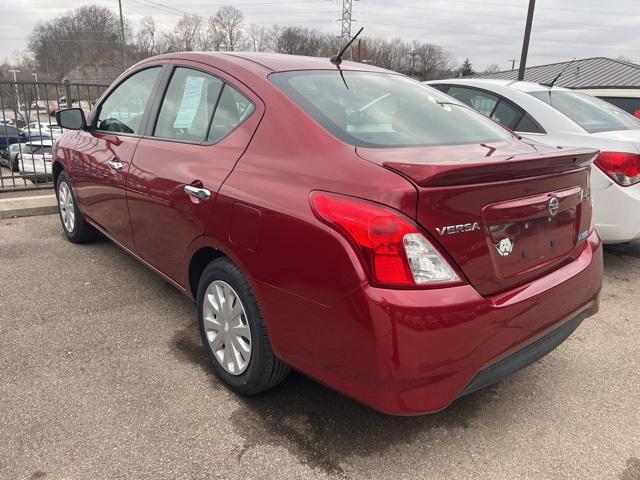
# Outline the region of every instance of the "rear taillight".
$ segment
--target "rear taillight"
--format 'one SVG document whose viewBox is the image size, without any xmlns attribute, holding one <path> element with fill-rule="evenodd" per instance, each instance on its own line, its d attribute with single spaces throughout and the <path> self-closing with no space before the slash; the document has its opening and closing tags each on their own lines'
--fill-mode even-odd
<svg viewBox="0 0 640 480">
<path fill-rule="evenodd" d="M 310 198 L 313 211 L 322 220 L 337 230 L 351 242 L 357 250 L 371 275 L 374 284 L 384 286 L 409 287 L 460 283 L 460 278 L 437 250 L 414 223 L 400 213 L 382 206 L 358 199 L 319 192 L 313 192 Z"/>
<path fill-rule="evenodd" d="M 625 186 L 629 186 L 640 182 L 640 155 L 636 154 L 621 152 L 601 152 L 597 157 L 594 163 L 619 185 Z"/>
</svg>

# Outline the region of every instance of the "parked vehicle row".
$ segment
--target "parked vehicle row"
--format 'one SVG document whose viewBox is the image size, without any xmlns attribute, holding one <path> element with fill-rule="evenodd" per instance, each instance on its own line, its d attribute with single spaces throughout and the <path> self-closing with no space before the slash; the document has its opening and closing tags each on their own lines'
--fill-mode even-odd
<svg viewBox="0 0 640 480">
<path fill-rule="evenodd" d="M 592 223 L 590 168 L 599 150 L 585 147 L 561 148 L 520 137 L 449 95 L 400 75 L 362 64 L 283 55 L 233 52 L 169 54 L 145 60 L 125 72 L 105 93 L 86 120 L 82 109 L 62 110 L 56 117 L 66 133 L 55 141 L 52 166 L 63 230 L 70 242 L 83 243 L 102 233 L 196 301 L 201 336 L 217 377 L 240 394 L 257 394 L 281 382 L 292 367 L 378 410 L 399 415 L 439 411 L 458 397 L 492 383 L 543 356 L 569 336 L 582 320 L 598 310 L 602 273 L 602 245 Z"/>
</svg>

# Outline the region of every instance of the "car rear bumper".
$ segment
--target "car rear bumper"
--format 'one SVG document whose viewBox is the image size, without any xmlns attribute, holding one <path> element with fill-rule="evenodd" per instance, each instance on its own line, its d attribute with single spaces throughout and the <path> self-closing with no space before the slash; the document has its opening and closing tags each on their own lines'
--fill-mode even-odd
<svg viewBox="0 0 640 480">
<path fill-rule="evenodd" d="M 469 394 L 489 386 L 533 363 L 545 356 L 566 340 L 577 328 L 584 320 L 594 313 L 592 309 L 585 309 L 546 335 L 500 361 L 478 372 L 459 395 L 459 397 Z"/>
<path fill-rule="evenodd" d="M 637 213 L 640 209 L 640 184 L 624 187 L 611 183 L 606 189 L 592 189 L 592 193 L 594 209 L 594 222 L 604 243 L 609 244 L 636 242 L 640 241 L 640 217 Z"/>
<path fill-rule="evenodd" d="M 532 282 L 506 292 L 489 297 L 480 296 L 471 285 L 429 290 L 398 290 L 375 288 L 365 283 L 334 307 L 323 306 L 277 291 L 265 292 L 262 285 L 259 296 L 265 299 L 265 318 L 272 319 L 275 309 L 280 308 L 279 317 L 269 322 L 268 327 L 275 352 L 293 367 L 357 400 L 385 413 L 407 415 L 435 412 L 447 407 L 456 398 L 489 384 L 540 358 L 564 340 L 582 320 L 598 310 L 603 269 L 601 241 L 595 231 L 585 242 L 580 256 L 573 262 Z M 289 315 L 297 320 L 287 322 Z"/>
</svg>

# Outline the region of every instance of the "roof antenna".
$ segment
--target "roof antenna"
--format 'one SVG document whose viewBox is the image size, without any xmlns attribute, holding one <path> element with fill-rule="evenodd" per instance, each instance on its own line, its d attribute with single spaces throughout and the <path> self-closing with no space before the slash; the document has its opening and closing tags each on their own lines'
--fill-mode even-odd
<svg viewBox="0 0 640 480">
<path fill-rule="evenodd" d="M 358 31 L 350 40 L 341 50 L 336 56 L 330 58 L 330 62 L 335 65 L 338 66 L 342 63 L 342 56 L 364 29 L 364 27 L 361 27 Z"/>
<path fill-rule="evenodd" d="M 575 56 L 560 72 L 550 83 L 541 83 L 541 85 L 546 86 L 552 89 L 556 82 L 567 69 L 576 59 Z"/>
</svg>

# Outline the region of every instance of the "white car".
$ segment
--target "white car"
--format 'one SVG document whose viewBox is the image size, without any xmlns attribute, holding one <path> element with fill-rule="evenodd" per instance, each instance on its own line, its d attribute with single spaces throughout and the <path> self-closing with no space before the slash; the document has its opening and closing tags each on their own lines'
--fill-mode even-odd
<svg viewBox="0 0 640 480">
<path fill-rule="evenodd" d="M 26 143 L 14 143 L 8 146 L 5 156 L 0 157 L 0 165 L 11 168 L 13 172 L 18 172 L 18 157 L 21 152 L 24 151 Z"/>
<path fill-rule="evenodd" d="M 52 179 L 52 154 L 53 140 L 43 139 L 23 144 L 23 150 L 17 157 L 18 169 L 22 177 L 29 179 L 34 183 L 46 182 Z"/>
<path fill-rule="evenodd" d="M 33 135 L 37 136 L 41 135 L 50 137 L 55 139 L 63 134 L 62 128 L 56 124 L 36 122 L 32 122 L 27 125 L 23 130 L 29 135 Z"/>
<path fill-rule="evenodd" d="M 591 190 L 594 207 L 594 223 L 605 243 L 640 242 L 640 120 L 611 104 L 587 94 L 559 87 L 549 87 L 534 83 L 503 80 L 475 79 L 454 79 L 425 82 L 472 107 L 528 139 L 555 146 L 575 146 L 596 148 L 601 151 L 594 163 L 591 176 Z"/>
</svg>

